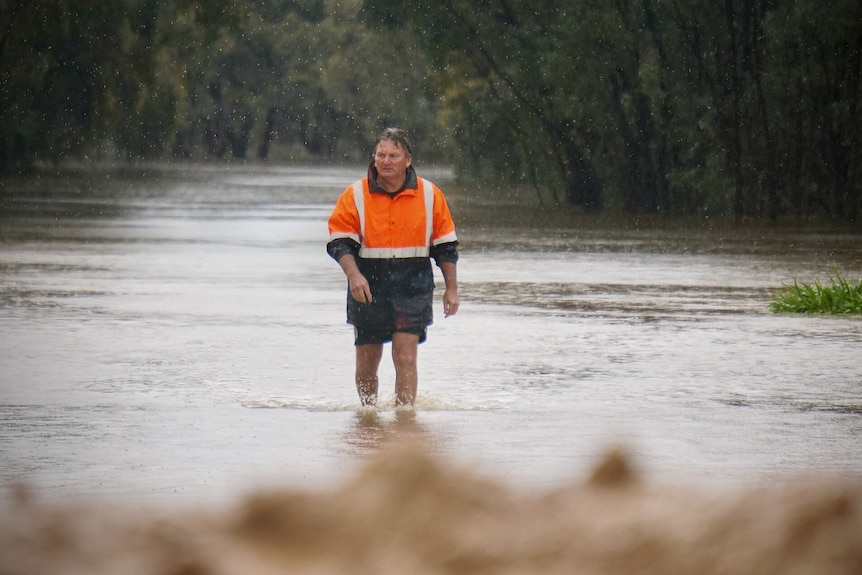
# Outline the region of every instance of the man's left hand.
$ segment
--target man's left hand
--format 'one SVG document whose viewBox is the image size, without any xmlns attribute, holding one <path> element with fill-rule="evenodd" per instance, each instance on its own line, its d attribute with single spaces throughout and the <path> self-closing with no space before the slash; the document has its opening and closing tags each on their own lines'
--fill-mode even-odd
<svg viewBox="0 0 862 575">
<path fill-rule="evenodd" d="M 444 313 L 444 317 L 448 317 L 456 314 L 460 305 L 460 300 L 457 291 L 448 289 L 444 293 L 443 299 Z"/>
</svg>

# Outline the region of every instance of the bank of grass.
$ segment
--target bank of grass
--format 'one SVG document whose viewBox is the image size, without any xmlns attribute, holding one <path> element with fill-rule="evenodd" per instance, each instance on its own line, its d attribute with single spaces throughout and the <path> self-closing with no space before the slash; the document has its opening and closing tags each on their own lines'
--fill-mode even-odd
<svg viewBox="0 0 862 575">
<path fill-rule="evenodd" d="M 830 284 L 826 285 L 817 280 L 812 284 L 795 282 L 784 286 L 783 290 L 776 293 L 769 305 L 772 312 L 779 313 L 842 314 L 862 314 L 862 279 L 854 285 L 843 277 L 836 269 L 828 275 Z"/>
</svg>

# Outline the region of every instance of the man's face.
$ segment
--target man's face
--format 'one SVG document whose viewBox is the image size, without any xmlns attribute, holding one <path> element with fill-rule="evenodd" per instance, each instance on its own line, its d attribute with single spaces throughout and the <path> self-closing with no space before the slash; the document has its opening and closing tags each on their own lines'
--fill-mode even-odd
<svg viewBox="0 0 862 575">
<path fill-rule="evenodd" d="M 377 168 L 379 178 L 387 180 L 403 178 L 407 169 L 411 164 L 411 158 L 404 149 L 394 142 L 387 140 L 381 140 L 377 145 L 374 158 L 375 167 Z"/>
</svg>

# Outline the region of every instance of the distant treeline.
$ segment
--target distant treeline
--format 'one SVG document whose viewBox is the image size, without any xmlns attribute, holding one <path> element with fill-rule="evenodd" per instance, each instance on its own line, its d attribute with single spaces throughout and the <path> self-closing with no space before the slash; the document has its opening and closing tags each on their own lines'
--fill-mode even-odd
<svg viewBox="0 0 862 575">
<path fill-rule="evenodd" d="M 862 2 L 855 0 L 412 0 L 119 0 L 101 3 L 84 0 L 0 1 L 0 173 L 21 172 L 39 161 L 83 157 L 146 160 L 357 161 L 369 158 L 369 142 L 384 125 L 399 125 L 413 133 L 418 161 L 452 164 L 460 175 L 487 187 L 534 186 L 541 205 L 644 214 L 729 215 L 735 217 L 825 216 L 856 222 L 862 207 Z"/>
<path fill-rule="evenodd" d="M 383 125 L 398 122 L 426 139 L 438 112 L 425 81 L 428 72 L 421 63 L 414 68 L 397 37 L 380 40 L 375 32 L 358 22 L 361 0 L 110 0 L 16 0 L 0 2 L 0 115 L 0 171 L 24 170 L 32 161 L 84 156 L 139 160 L 174 158 L 286 161 L 296 159 L 370 158 L 368 143 Z"/>
</svg>

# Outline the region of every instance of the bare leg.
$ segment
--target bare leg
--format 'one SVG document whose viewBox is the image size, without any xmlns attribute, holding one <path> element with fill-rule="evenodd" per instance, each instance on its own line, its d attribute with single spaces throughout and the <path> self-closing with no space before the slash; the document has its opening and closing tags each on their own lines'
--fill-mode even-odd
<svg viewBox="0 0 862 575">
<path fill-rule="evenodd" d="M 418 335 L 401 332 L 394 332 L 392 340 L 392 357 L 396 373 L 395 392 L 396 398 L 395 402 L 397 406 L 413 406 L 416 397 L 418 384 L 418 374 L 417 363 L 419 336 Z"/>
<path fill-rule="evenodd" d="M 382 356 L 383 344 L 368 344 L 356 346 L 356 365 L 355 378 L 357 391 L 363 406 L 373 406 L 377 404 L 378 384 L 378 369 Z"/>
</svg>

